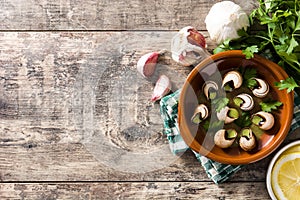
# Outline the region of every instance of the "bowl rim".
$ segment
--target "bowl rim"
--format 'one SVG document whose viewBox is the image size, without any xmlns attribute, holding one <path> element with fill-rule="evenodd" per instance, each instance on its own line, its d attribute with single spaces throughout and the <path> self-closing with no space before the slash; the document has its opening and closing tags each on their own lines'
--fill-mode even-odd
<svg viewBox="0 0 300 200">
<path fill-rule="evenodd" d="M 186 133 L 181 135 L 183 139 L 188 145 L 191 149 L 203 155 L 208 158 L 221 163 L 234 165 L 245 164 L 256 162 L 266 157 L 276 150 L 284 140 L 288 133 L 289 132 L 293 116 L 294 92 L 290 92 L 287 96 L 288 102 L 290 102 L 290 106 L 287 107 L 290 111 L 285 121 L 283 121 L 282 136 L 280 137 L 274 138 L 272 143 L 270 144 L 269 148 L 265 149 L 262 153 L 256 153 L 246 157 L 235 158 L 224 160 L 222 156 L 215 154 L 210 151 L 208 151 L 203 148 L 197 149 L 193 148 L 190 144 L 194 143 L 194 137 L 190 134 Z M 214 60 L 220 60 L 225 58 L 236 57 L 246 59 L 244 53 L 243 55 L 242 50 L 228 50 L 230 51 L 221 52 L 210 56 L 206 58 L 195 67 L 189 74 L 183 86 L 181 91 L 185 90 L 188 86 L 190 81 L 201 69 L 209 64 L 214 62 Z M 268 63 L 265 65 L 271 65 L 275 73 L 283 78 L 287 78 L 288 76 L 284 69 L 273 62 L 259 55 L 255 54 L 253 59 L 259 62 L 263 61 Z M 184 106 L 180 102 L 184 96 L 184 92 L 181 92 L 179 100 L 178 109 L 178 120 L 180 133 L 184 132 L 181 125 L 182 118 L 181 113 L 184 112 Z"/>
<path fill-rule="evenodd" d="M 276 197 L 273 191 L 271 183 L 271 175 L 273 168 L 275 164 L 278 159 L 282 154 L 284 152 L 290 148 L 295 146 L 300 145 L 300 140 L 298 139 L 284 146 L 277 152 L 276 153 L 270 162 L 268 166 L 267 172 L 266 175 L 266 186 L 269 194 L 272 199 L 276 199 Z"/>
</svg>

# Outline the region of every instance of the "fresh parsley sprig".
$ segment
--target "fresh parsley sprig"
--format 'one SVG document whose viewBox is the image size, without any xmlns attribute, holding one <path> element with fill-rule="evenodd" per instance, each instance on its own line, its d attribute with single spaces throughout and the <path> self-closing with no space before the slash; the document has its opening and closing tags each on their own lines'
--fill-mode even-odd
<svg viewBox="0 0 300 200">
<path fill-rule="evenodd" d="M 288 78 L 284 80 L 280 80 L 280 82 L 276 82 L 274 83 L 276 87 L 280 90 L 287 89 L 287 93 L 289 93 L 299 86 L 292 77 L 288 77 Z"/>
<path fill-rule="evenodd" d="M 257 82 L 254 78 L 258 77 L 257 76 L 257 70 L 255 68 L 251 68 L 247 67 L 247 69 L 246 67 L 243 73 L 244 80 L 243 84 L 247 87 L 251 89 L 252 89 L 257 86 Z"/>
<path fill-rule="evenodd" d="M 219 97 L 217 98 L 212 100 L 211 105 L 215 108 L 216 112 L 220 112 L 222 109 L 226 107 L 229 102 L 229 99 L 225 97 Z"/>
<path fill-rule="evenodd" d="M 254 57 L 254 53 L 258 53 L 258 49 L 257 45 L 253 45 L 246 48 L 247 49 L 242 50 L 242 53 L 245 55 L 246 59 L 250 59 Z"/>
<path fill-rule="evenodd" d="M 282 102 L 278 101 L 271 101 L 267 102 L 262 102 L 259 104 L 261 107 L 262 111 L 269 112 L 271 112 L 273 110 L 277 110 L 279 106 L 280 107 L 282 104 Z"/>
<path fill-rule="evenodd" d="M 258 0 L 259 4 L 259 7 L 251 12 L 250 19 L 251 24 L 247 31 L 239 31 L 240 38 L 233 40 L 226 40 L 215 49 L 213 53 L 236 49 L 241 49 L 247 58 L 251 58 L 254 53 L 258 53 L 274 61 L 284 68 L 294 80 L 300 81 L 300 0 Z"/>
</svg>

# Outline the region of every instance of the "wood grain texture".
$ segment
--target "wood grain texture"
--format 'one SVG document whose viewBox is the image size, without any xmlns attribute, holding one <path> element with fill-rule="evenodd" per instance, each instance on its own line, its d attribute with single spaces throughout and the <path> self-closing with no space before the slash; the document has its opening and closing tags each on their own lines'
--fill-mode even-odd
<svg viewBox="0 0 300 200">
<path fill-rule="evenodd" d="M 62 1 L 50 0 L 7 0 L 0 2 L 0 29 L 3 30 L 176 30 L 188 25 L 193 26 L 201 30 L 205 30 L 204 19 L 212 5 L 221 0 L 206 1 L 208 0 L 190 0 L 186 1 L 176 0 L 157 0 L 153 1 L 139 0 L 131 0 L 127 1 L 119 0 L 114 1 L 104 0 L 100 1 L 92 0 L 79 0 L 75 1 L 67 0 Z M 255 0 L 248 1 L 238 0 L 234 1 L 239 4 L 249 13 L 252 8 L 255 7 Z"/>
<path fill-rule="evenodd" d="M 46 184 L 26 184 L 18 183 L 4 184 L 0 186 L 0 199 L 34 199 L 38 200 L 51 199 L 60 199 L 67 200 L 80 199 L 84 200 L 105 199 L 209 199 L 213 200 L 226 199 L 263 199 L 265 200 L 270 199 L 267 194 L 265 185 L 263 182 L 243 183 L 233 183 L 223 184 L 218 186 L 212 183 L 202 182 L 144 182 L 140 183 L 73 183 L 67 184 L 63 183 L 59 184 L 52 183 Z"/>
<path fill-rule="evenodd" d="M 162 133 L 162 123 L 159 113 L 159 105 L 149 102 L 155 79 L 163 72 L 171 77 L 173 90 L 180 88 L 191 68 L 181 68 L 169 58 L 170 42 L 176 30 L 188 25 L 196 27 L 207 37 L 204 19 L 211 5 L 222 0 L 190 0 L 186 1 L 157 0 L 153 1 L 137 0 L 121 1 L 71 0 L 0 0 L 0 199 L 139 199 L 269 199 L 265 184 L 266 169 L 273 154 L 261 161 L 248 165 L 232 176 L 225 184 L 216 185 L 208 178 L 203 168 L 190 151 L 180 156 L 173 156 L 169 149 L 167 139 Z M 151 51 L 159 51 L 163 49 L 168 50 L 159 60 L 158 69 L 153 79 L 147 81 L 136 72 L 136 63 L 140 56 Z M 248 13 L 257 5 L 256 0 L 247 1 L 235 0 Z M 291 140 L 299 138 L 299 133 L 292 135 Z M 208 40 L 208 45 L 211 50 L 215 45 Z"/>
<path fill-rule="evenodd" d="M 158 104 L 149 103 L 149 99 L 153 86 L 153 82 L 142 78 L 136 71 L 135 65 L 139 57 L 146 52 L 163 49 L 168 49 L 169 43 L 174 33 L 170 32 L 130 32 L 126 33 L 106 32 L 73 33 L 63 32 L 35 32 L 25 33 L 0 33 L 0 51 L 1 75 L 0 90 L 2 95 L 0 99 L 0 180 L 4 182 L 15 181 L 126 181 L 210 181 L 202 168 L 190 151 L 179 158 L 170 153 L 166 137 L 162 133 L 162 123 L 159 113 Z M 157 73 L 166 73 L 172 78 L 174 90 L 180 87 L 190 69 L 177 66 L 168 56 L 161 58 Z M 249 165 L 233 176 L 229 181 L 265 181 L 265 173 L 269 158 L 260 162 Z M 144 156 L 139 161 L 139 156 Z"/>
<path fill-rule="evenodd" d="M 40 181 L 116 180 L 189 179 L 197 175 L 207 179 L 203 171 L 198 172 L 200 167 L 193 157 L 187 158 L 193 162 L 187 162 L 172 155 L 169 150 L 166 138 L 162 134 L 162 125 L 157 104 L 148 103 L 153 87 L 153 83 L 143 79 L 137 74 L 135 65 L 139 57 L 146 52 L 168 48 L 173 33 L 140 32 L 130 33 L 69 33 L 65 32 L 53 33 L 48 32 L 28 33 L 21 33 L 1 33 L 0 42 L 1 81 L 0 134 L 0 176 L 2 181 Z M 119 166 L 119 163 L 103 163 L 101 155 L 116 151 L 92 151 L 98 148 L 91 145 L 105 144 L 96 139 L 102 136 L 108 140 L 103 147 L 109 147 L 124 153 L 136 151 L 143 155 L 151 149 L 161 150 L 159 156 L 163 159 L 162 166 L 150 161 L 156 168 L 152 174 L 126 173 L 126 169 L 118 169 L 122 172 L 115 172 L 112 167 Z M 183 80 L 179 80 L 177 76 L 179 72 L 185 77 L 188 69 L 172 66 L 170 72 L 176 73 L 175 86 L 179 87 Z M 171 68 L 167 64 L 161 63 L 159 71 Z M 193 169 L 190 173 L 186 168 Z M 169 58 L 165 62 L 172 62 Z M 183 177 L 184 171 L 188 172 Z M 86 139 L 92 139 L 93 143 Z M 194 168 L 193 164 L 199 167 Z"/>
<path fill-rule="evenodd" d="M 1 81 L 0 85 L 1 97 L 0 111 L 1 123 L 0 142 L 1 146 L 0 181 L 50 181 L 83 180 L 167 180 L 203 178 L 207 180 L 203 170 L 199 172 L 200 167 L 193 157 L 188 158 L 189 163 L 170 154 L 166 138 L 162 134 L 162 122 L 160 117 L 158 104 L 154 104 L 149 102 L 153 86 L 153 82 L 143 79 L 136 71 L 136 61 L 145 52 L 169 48 L 170 39 L 174 33 L 139 32 L 131 33 L 68 33 L 64 32 L 54 33 L 25 33 L 1 33 L 0 42 Z M 117 173 L 113 172 L 114 167 L 123 166 L 120 162 L 122 157 L 114 152 L 122 154 L 137 152 L 145 158 L 138 162 L 144 162 L 148 155 L 150 166 L 144 171 L 156 171 L 144 174 L 134 173 L 124 173 L 131 169 L 119 168 Z M 174 89 L 179 88 L 190 69 L 176 66 L 167 56 L 160 64 L 158 73 L 167 72 L 173 79 Z M 156 156 L 163 161 L 156 163 L 157 159 L 151 160 L 150 150 L 155 152 L 160 151 Z M 105 163 L 103 153 L 108 156 Z M 115 157 L 119 158 L 114 163 Z M 144 164 L 134 165 L 138 167 Z"/>
</svg>

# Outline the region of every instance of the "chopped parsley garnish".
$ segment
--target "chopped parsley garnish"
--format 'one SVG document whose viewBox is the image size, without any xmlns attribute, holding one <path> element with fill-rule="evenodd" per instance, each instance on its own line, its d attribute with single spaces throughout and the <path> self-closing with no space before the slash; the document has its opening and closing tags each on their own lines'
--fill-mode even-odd
<svg viewBox="0 0 300 200">
<path fill-rule="evenodd" d="M 216 112 L 220 112 L 222 109 L 226 107 L 229 102 L 229 99 L 225 97 L 221 97 L 217 98 L 213 100 L 212 101 L 211 103 L 213 107 L 215 107 Z"/>
<path fill-rule="evenodd" d="M 287 93 L 289 93 L 295 89 L 296 87 L 300 87 L 299 86 L 292 77 L 288 77 L 288 78 L 284 80 L 280 80 L 280 82 L 275 82 L 275 86 L 280 90 L 287 89 Z"/>
<path fill-rule="evenodd" d="M 261 102 L 260 104 L 262 111 L 269 112 L 271 112 L 273 110 L 277 110 L 280 105 L 281 107 L 282 103 L 283 102 L 277 101 L 270 101 L 268 102 Z"/>
<path fill-rule="evenodd" d="M 257 86 L 257 82 L 254 78 L 258 77 L 257 76 L 257 70 L 254 68 L 246 68 L 243 74 L 244 80 L 244 82 L 243 82 L 245 86 L 251 89 L 252 89 Z"/>
</svg>

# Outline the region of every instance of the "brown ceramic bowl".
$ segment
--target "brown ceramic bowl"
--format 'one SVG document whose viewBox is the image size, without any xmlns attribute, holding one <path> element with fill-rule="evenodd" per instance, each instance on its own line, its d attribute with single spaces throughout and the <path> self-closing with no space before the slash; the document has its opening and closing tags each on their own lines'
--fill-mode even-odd
<svg viewBox="0 0 300 200">
<path fill-rule="evenodd" d="M 192 70 L 183 86 L 179 101 L 178 114 L 180 131 L 183 138 L 190 148 L 204 156 L 221 163 L 230 164 L 248 164 L 262 159 L 271 153 L 282 143 L 289 131 L 293 115 L 294 96 L 292 92 L 287 94 L 286 90 L 279 90 L 274 86 L 274 82 L 278 82 L 287 78 L 288 76 L 282 68 L 269 60 L 257 55 L 251 59 L 246 59 L 240 50 L 233 50 L 215 54 L 204 60 Z M 219 74 L 221 82 L 223 76 L 226 71 L 242 69 L 246 67 L 256 68 L 258 77 L 267 81 L 270 87 L 270 94 L 273 100 L 281 101 L 283 104 L 278 110 L 272 112 L 275 119 L 275 124 L 269 131 L 261 131 L 259 135 L 255 134 L 257 145 L 253 150 L 249 151 L 242 150 L 237 143 L 231 147 L 223 149 L 215 145 L 213 139 L 214 133 L 208 132 L 203 128 L 203 124 L 194 124 L 191 120 L 195 107 L 200 103 L 199 96 L 202 92 L 202 88 L 205 80 L 209 80 L 212 75 Z M 261 108 L 256 101 L 254 110 L 256 112 Z M 209 112 L 212 112 L 208 106 Z M 214 123 L 210 120 L 210 124 Z"/>
</svg>

